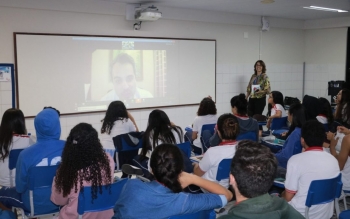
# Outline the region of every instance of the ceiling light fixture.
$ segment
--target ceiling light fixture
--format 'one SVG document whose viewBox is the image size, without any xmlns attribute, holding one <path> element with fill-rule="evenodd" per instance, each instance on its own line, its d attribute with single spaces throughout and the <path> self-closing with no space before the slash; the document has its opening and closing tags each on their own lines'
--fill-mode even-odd
<svg viewBox="0 0 350 219">
<path fill-rule="evenodd" d="M 316 6 L 311 6 L 307 7 L 303 7 L 303 8 L 308 9 L 319 10 L 323 11 L 336 12 L 342 13 L 343 12 L 347 12 L 349 11 L 338 9 L 328 8 Z"/>
<path fill-rule="evenodd" d="M 273 3 L 276 1 L 272 0 L 262 0 L 261 3 L 266 4 Z"/>
</svg>

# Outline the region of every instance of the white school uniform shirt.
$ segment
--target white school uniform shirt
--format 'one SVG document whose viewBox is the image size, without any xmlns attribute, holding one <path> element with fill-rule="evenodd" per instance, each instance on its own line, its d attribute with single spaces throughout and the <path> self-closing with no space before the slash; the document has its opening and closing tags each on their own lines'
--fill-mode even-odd
<svg viewBox="0 0 350 219">
<path fill-rule="evenodd" d="M 202 176 L 202 178 L 215 182 L 217 182 L 224 187 L 227 188 L 229 187 L 229 179 L 224 179 L 220 181 L 216 181 L 217 170 L 220 162 L 224 159 L 232 159 L 234 155 L 235 155 L 237 142 L 235 141 L 229 141 L 225 142 L 221 142 L 219 146 L 211 147 L 208 149 L 199 163 L 199 166 L 201 170 L 206 173 Z"/>
<path fill-rule="evenodd" d="M 200 140 L 202 126 L 208 124 L 216 124 L 217 122 L 217 115 L 208 114 L 210 115 L 200 116 L 196 116 L 193 122 L 193 129 L 191 129 L 195 132 L 198 132 L 197 137 L 193 142 L 193 145 L 197 147 L 202 148 L 202 144 Z"/>
<path fill-rule="evenodd" d="M 287 166 L 287 172 L 286 176 L 285 187 L 286 191 L 290 193 L 294 193 L 295 195 L 289 203 L 293 207 L 304 216 L 306 207 L 305 204 L 310 184 L 314 180 L 325 179 L 329 179 L 338 176 L 340 172 L 338 162 L 332 155 L 324 151 L 323 151 L 322 147 L 309 147 L 305 152 L 292 156 L 289 160 Z M 331 218 L 333 214 L 333 210 L 334 203 L 330 202 L 325 204 L 315 205 L 310 208 L 309 213 L 310 219 L 316 219 Z"/>
<path fill-rule="evenodd" d="M 26 135 L 20 135 L 14 134 L 12 140 L 12 142 L 9 148 L 9 151 L 15 149 L 24 149 L 35 143 L 33 139 L 30 136 Z M 10 187 L 10 182 L 11 180 L 9 175 L 10 173 L 9 166 L 8 168 L 9 162 L 9 156 L 8 156 L 3 160 L 5 161 L 0 160 L 0 185 Z M 12 170 L 13 184 L 14 187 L 15 185 L 16 168 Z"/>
<path fill-rule="evenodd" d="M 320 123 L 324 124 L 328 124 L 328 120 L 326 116 L 325 115 L 319 114 L 320 115 L 316 116 L 316 118 Z"/>
<path fill-rule="evenodd" d="M 110 133 L 111 134 L 104 133 L 100 135 L 100 140 L 102 145 L 104 149 L 115 149 L 115 147 L 113 141 L 113 137 L 131 132 L 136 131 L 136 128 L 132 121 L 129 119 L 124 119 L 122 120 L 117 120 L 115 121 Z"/>
<path fill-rule="evenodd" d="M 281 104 L 275 104 L 271 109 L 271 116 L 275 115 L 276 113 L 276 111 L 281 111 L 282 113 L 281 117 L 286 117 L 287 115 L 286 111 L 285 110 Z"/>
</svg>

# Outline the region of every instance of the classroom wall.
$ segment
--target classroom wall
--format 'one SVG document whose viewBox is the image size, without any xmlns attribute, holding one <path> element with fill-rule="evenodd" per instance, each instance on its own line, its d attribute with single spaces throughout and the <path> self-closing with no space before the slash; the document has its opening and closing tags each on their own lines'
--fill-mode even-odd
<svg viewBox="0 0 350 219">
<path fill-rule="evenodd" d="M 346 56 L 347 34 L 347 28 L 328 28 L 327 29 L 305 30 L 305 35 L 305 94 L 318 97 L 324 97 L 330 100 L 330 96 L 328 96 L 328 81 L 335 80 L 345 80 Z"/>
<path fill-rule="evenodd" d="M 33 32 L 79 34 L 118 35 L 123 36 L 146 36 L 185 38 L 217 39 L 216 101 L 219 115 L 231 111 L 229 102 L 231 97 L 241 92 L 245 93 L 248 81 L 252 74 L 254 62 L 260 58 L 266 62 L 268 75 L 271 81 L 272 90 L 279 90 L 286 96 L 295 96 L 301 99 L 302 64 L 304 60 L 305 44 L 305 31 L 301 29 L 296 29 L 273 27 L 267 32 L 261 32 L 258 26 L 253 26 L 222 23 L 214 23 L 198 21 L 191 21 L 164 19 L 151 23 L 144 22 L 140 31 L 132 31 L 133 21 L 126 21 L 124 16 L 99 13 L 79 12 L 81 13 L 62 11 L 27 9 L 0 7 L 0 61 L 14 63 L 13 32 Z M 65 139 L 72 127 L 80 122 L 89 122 L 99 131 L 101 126 L 100 120 L 103 119 L 103 113 L 92 113 L 88 114 L 61 117 L 62 134 L 60 138 Z M 182 107 L 163 108 L 172 121 L 183 128 L 193 122 L 198 106 Z M 1 95 L 1 116 L 6 109 L 11 107 L 11 88 L 8 83 L 0 83 Z M 147 124 L 148 115 L 151 110 L 132 110 L 132 114 L 136 120 L 140 130 L 144 130 Z M 28 132 L 35 133 L 33 119 L 26 119 Z M 254 23 L 259 23 L 261 18 L 257 16 L 248 21 Z M 288 20 L 278 21 L 276 27 L 282 23 L 288 23 Z M 295 26 L 300 23 L 290 20 L 291 25 Z M 244 32 L 248 33 L 248 38 L 243 37 Z M 202 94 L 206 96 L 215 94 Z M 35 104 L 35 96 L 32 103 Z"/>
</svg>

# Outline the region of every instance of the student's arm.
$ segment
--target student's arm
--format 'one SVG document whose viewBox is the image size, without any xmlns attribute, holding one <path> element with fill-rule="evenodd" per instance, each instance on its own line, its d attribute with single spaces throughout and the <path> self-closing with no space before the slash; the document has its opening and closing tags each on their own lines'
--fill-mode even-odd
<svg viewBox="0 0 350 219">
<path fill-rule="evenodd" d="M 138 127 L 133 116 L 131 115 L 129 111 L 127 112 L 128 114 L 128 116 L 130 120 L 131 120 L 135 127 L 137 132 L 139 131 Z"/>
<path fill-rule="evenodd" d="M 198 163 L 195 163 L 194 165 L 193 172 L 195 175 L 200 176 L 200 177 L 204 175 L 206 173 L 202 170 L 200 169 L 202 168 L 200 168 Z"/>
<path fill-rule="evenodd" d="M 291 201 L 293 197 L 294 197 L 296 193 L 292 192 L 288 190 L 286 190 L 282 193 L 282 196 L 287 202 Z"/>
<path fill-rule="evenodd" d="M 180 181 L 182 187 L 184 188 L 192 184 L 202 188 L 212 193 L 220 195 L 224 195 L 226 197 L 227 201 L 231 200 L 233 195 L 232 194 L 229 190 L 223 187 L 219 184 L 215 182 L 212 182 L 195 175 L 184 172 L 182 172 L 179 177 L 179 183 Z"/>
<path fill-rule="evenodd" d="M 300 173 L 300 168 L 298 159 L 295 157 L 291 157 L 293 158 L 289 159 L 287 166 L 286 178 L 285 183 L 285 190 L 282 194 L 282 196 L 287 202 L 291 201 L 297 192 L 299 183 Z"/>
<path fill-rule="evenodd" d="M 269 117 L 269 120 L 275 118 L 281 118 L 282 116 L 282 111 L 278 110 L 277 109 L 275 115 Z"/>
<path fill-rule="evenodd" d="M 335 147 L 338 141 L 338 139 L 333 139 L 331 142 L 330 146 L 330 150 L 331 154 L 338 160 L 339 167 L 342 171 L 347 161 L 350 151 L 350 136 L 348 135 L 344 137 L 341 145 L 341 149 L 338 155 L 335 149 Z"/>
<path fill-rule="evenodd" d="M 192 131 L 192 140 L 193 140 L 197 139 L 198 133 L 197 131 Z"/>
<path fill-rule="evenodd" d="M 350 134 L 350 130 L 343 126 L 338 126 L 337 129 L 340 133 L 344 133 L 346 135 Z"/>
</svg>

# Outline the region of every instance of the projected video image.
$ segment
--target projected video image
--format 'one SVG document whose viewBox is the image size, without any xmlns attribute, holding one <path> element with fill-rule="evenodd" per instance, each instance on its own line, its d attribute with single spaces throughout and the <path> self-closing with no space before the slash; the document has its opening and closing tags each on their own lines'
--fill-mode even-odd
<svg viewBox="0 0 350 219">
<path fill-rule="evenodd" d="M 120 100 L 125 101 L 135 99 L 139 100 L 140 99 L 158 97 L 165 97 L 167 92 L 166 89 L 167 68 L 166 63 L 166 50 L 96 50 L 92 55 L 91 85 L 85 86 L 86 92 L 86 100 L 97 101 L 107 101 Z M 88 92 L 90 88 L 92 92 Z"/>
</svg>

